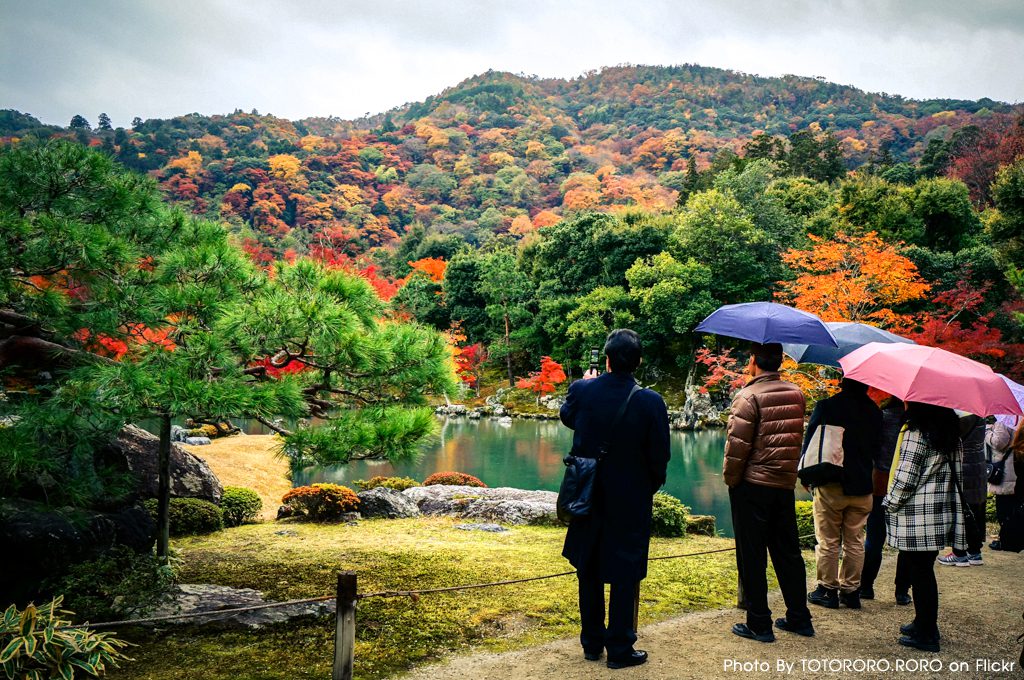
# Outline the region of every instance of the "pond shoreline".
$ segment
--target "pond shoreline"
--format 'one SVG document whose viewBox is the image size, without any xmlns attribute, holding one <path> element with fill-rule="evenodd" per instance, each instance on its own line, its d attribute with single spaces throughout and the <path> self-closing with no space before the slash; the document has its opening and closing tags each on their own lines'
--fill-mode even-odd
<svg viewBox="0 0 1024 680">
<path fill-rule="evenodd" d="M 559 421 L 558 409 L 561 401 L 553 399 L 549 403 L 558 404 L 554 406 L 547 406 L 549 412 L 529 412 L 517 411 L 499 404 L 473 407 L 456 403 L 436 406 L 434 412 L 438 417 L 457 418 L 467 418 L 471 420 L 489 419 L 498 421 L 525 420 Z M 696 416 L 685 409 L 668 411 L 671 430 L 683 432 L 698 432 L 725 428 L 727 413 L 704 413 Z"/>
</svg>

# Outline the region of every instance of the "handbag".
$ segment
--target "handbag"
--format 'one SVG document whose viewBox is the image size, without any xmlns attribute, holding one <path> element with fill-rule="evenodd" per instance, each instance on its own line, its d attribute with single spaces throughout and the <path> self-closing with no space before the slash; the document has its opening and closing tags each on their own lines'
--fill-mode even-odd
<svg viewBox="0 0 1024 680">
<path fill-rule="evenodd" d="M 987 479 L 988 483 L 994 486 L 1000 486 L 1004 480 L 1006 459 L 1010 456 L 1006 454 L 999 462 L 992 462 L 993 454 L 991 447 L 986 444 L 986 450 L 988 454 L 987 459 Z"/>
<path fill-rule="evenodd" d="M 574 455 L 570 452 L 563 460 L 566 469 L 560 487 L 556 504 L 556 513 L 559 520 L 567 525 L 573 520 L 589 516 L 592 508 L 594 482 L 600 460 L 607 454 L 609 445 L 606 440 L 598 448 L 598 457 L 594 458 Z M 620 407 L 608 431 L 613 432 L 624 414 L 634 394 L 643 389 L 635 382 L 627 398 Z"/>
<path fill-rule="evenodd" d="M 823 424 L 818 424 L 808 437 L 809 443 L 801 457 L 798 466 L 798 477 L 804 486 L 820 486 L 841 480 L 844 461 L 843 439 L 845 428 L 840 426 Z"/>
</svg>

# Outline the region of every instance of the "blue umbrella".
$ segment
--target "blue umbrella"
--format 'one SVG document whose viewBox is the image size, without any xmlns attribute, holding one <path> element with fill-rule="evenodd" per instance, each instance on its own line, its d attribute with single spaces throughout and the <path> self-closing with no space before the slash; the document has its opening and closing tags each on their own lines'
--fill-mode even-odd
<svg viewBox="0 0 1024 680">
<path fill-rule="evenodd" d="M 871 342 L 888 343 L 905 343 L 914 344 L 912 340 L 903 337 L 870 325 L 853 322 L 827 322 L 825 324 L 838 342 L 838 347 L 829 347 L 818 345 L 783 343 L 783 351 L 799 363 L 809 363 L 840 368 L 839 359 L 862 346 Z"/>
<path fill-rule="evenodd" d="M 697 332 L 710 333 L 762 343 L 802 343 L 837 347 L 838 343 L 824 323 L 815 315 L 789 306 L 767 302 L 756 302 L 724 305 L 710 315 L 696 328 Z"/>
</svg>

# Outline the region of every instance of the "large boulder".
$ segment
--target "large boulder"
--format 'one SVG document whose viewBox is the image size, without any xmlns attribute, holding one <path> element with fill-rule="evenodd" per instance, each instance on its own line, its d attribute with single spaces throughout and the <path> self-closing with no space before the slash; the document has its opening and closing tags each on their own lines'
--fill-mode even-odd
<svg viewBox="0 0 1024 680">
<path fill-rule="evenodd" d="M 159 438 L 135 425 L 128 425 L 120 433 L 117 438 L 104 452 L 104 458 L 120 469 L 129 473 L 135 484 L 134 498 L 152 498 L 157 496 L 158 486 L 158 456 Z M 193 497 L 219 504 L 223 489 L 221 483 L 206 463 L 177 444 L 172 443 L 170 459 L 171 467 L 171 495 L 175 497 Z"/>
<path fill-rule="evenodd" d="M 9 501 L 0 505 L 0 543 L 4 548 L 5 557 L 4 576 L 0 580 L 0 603 L 24 602 L 35 598 L 46 580 L 61 575 L 70 565 L 96 558 L 114 545 L 124 545 L 140 552 L 150 551 L 155 540 L 156 527 L 148 512 L 140 507 L 129 507 L 113 512 L 99 512 L 67 508 L 55 510 L 34 503 Z"/>
<path fill-rule="evenodd" d="M 536 491 L 507 488 L 483 488 L 464 486 L 432 485 L 411 488 L 401 492 L 417 504 L 421 513 L 425 515 L 444 515 L 516 525 L 533 524 L 557 524 L 556 507 L 557 493 L 549 491 Z"/>
<path fill-rule="evenodd" d="M 360 503 L 359 510 L 362 517 L 367 518 L 384 518 L 391 519 L 418 517 L 421 513 L 416 503 L 401 492 L 396 490 L 382 487 L 378 487 L 357 493 Z"/>
<path fill-rule="evenodd" d="M 336 601 L 332 599 L 320 602 L 289 605 L 222 614 L 216 613 L 222 610 L 258 606 L 266 603 L 261 592 L 253 589 L 207 584 L 181 584 L 174 586 L 167 602 L 148 614 L 145 618 L 188 615 L 186 617 L 157 623 L 141 624 L 150 627 L 162 627 L 170 625 L 192 626 L 207 625 L 220 628 L 242 628 L 256 630 L 272 624 L 281 623 L 297 618 L 334 614 Z"/>
</svg>

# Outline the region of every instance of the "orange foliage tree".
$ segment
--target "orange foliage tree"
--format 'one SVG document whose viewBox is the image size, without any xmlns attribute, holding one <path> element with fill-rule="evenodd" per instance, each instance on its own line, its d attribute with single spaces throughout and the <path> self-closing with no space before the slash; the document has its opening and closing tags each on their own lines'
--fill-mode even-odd
<svg viewBox="0 0 1024 680">
<path fill-rule="evenodd" d="M 475 343 L 457 349 L 454 357 L 459 378 L 467 385 L 475 391 L 476 395 L 480 397 L 480 391 L 483 368 L 488 356 L 485 347 L 480 343 Z"/>
<path fill-rule="evenodd" d="M 420 271 L 428 275 L 433 282 L 439 284 L 443 282 L 447 263 L 444 259 L 438 258 L 424 258 L 414 261 L 409 261 L 408 264 L 414 271 Z"/>
<path fill-rule="evenodd" d="M 884 243 L 873 231 L 862 236 L 851 236 L 841 232 L 831 239 L 808 235 L 813 244 L 806 250 L 791 249 L 782 254 L 783 262 L 797 274 L 794 280 L 780 282 L 781 291 L 775 295 L 779 300 L 816 314 L 825 321 L 850 321 L 865 322 L 884 327 L 899 326 L 905 319 L 891 308 L 895 306 L 923 299 L 931 287 L 920 275 L 915 264 L 898 252 L 899 244 Z"/>
<path fill-rule="evenodd" d="M 520 378 L 516 383 L 516 387 L 533 391 L 537 396 L 538 405 L 541 395 L 553 393 L 556 385 L 566 380 L 566 375 L 561 365 L 549 356 L 542 356 L 540 370 L 532 373 L 526 378 Z"/>
</svg>

